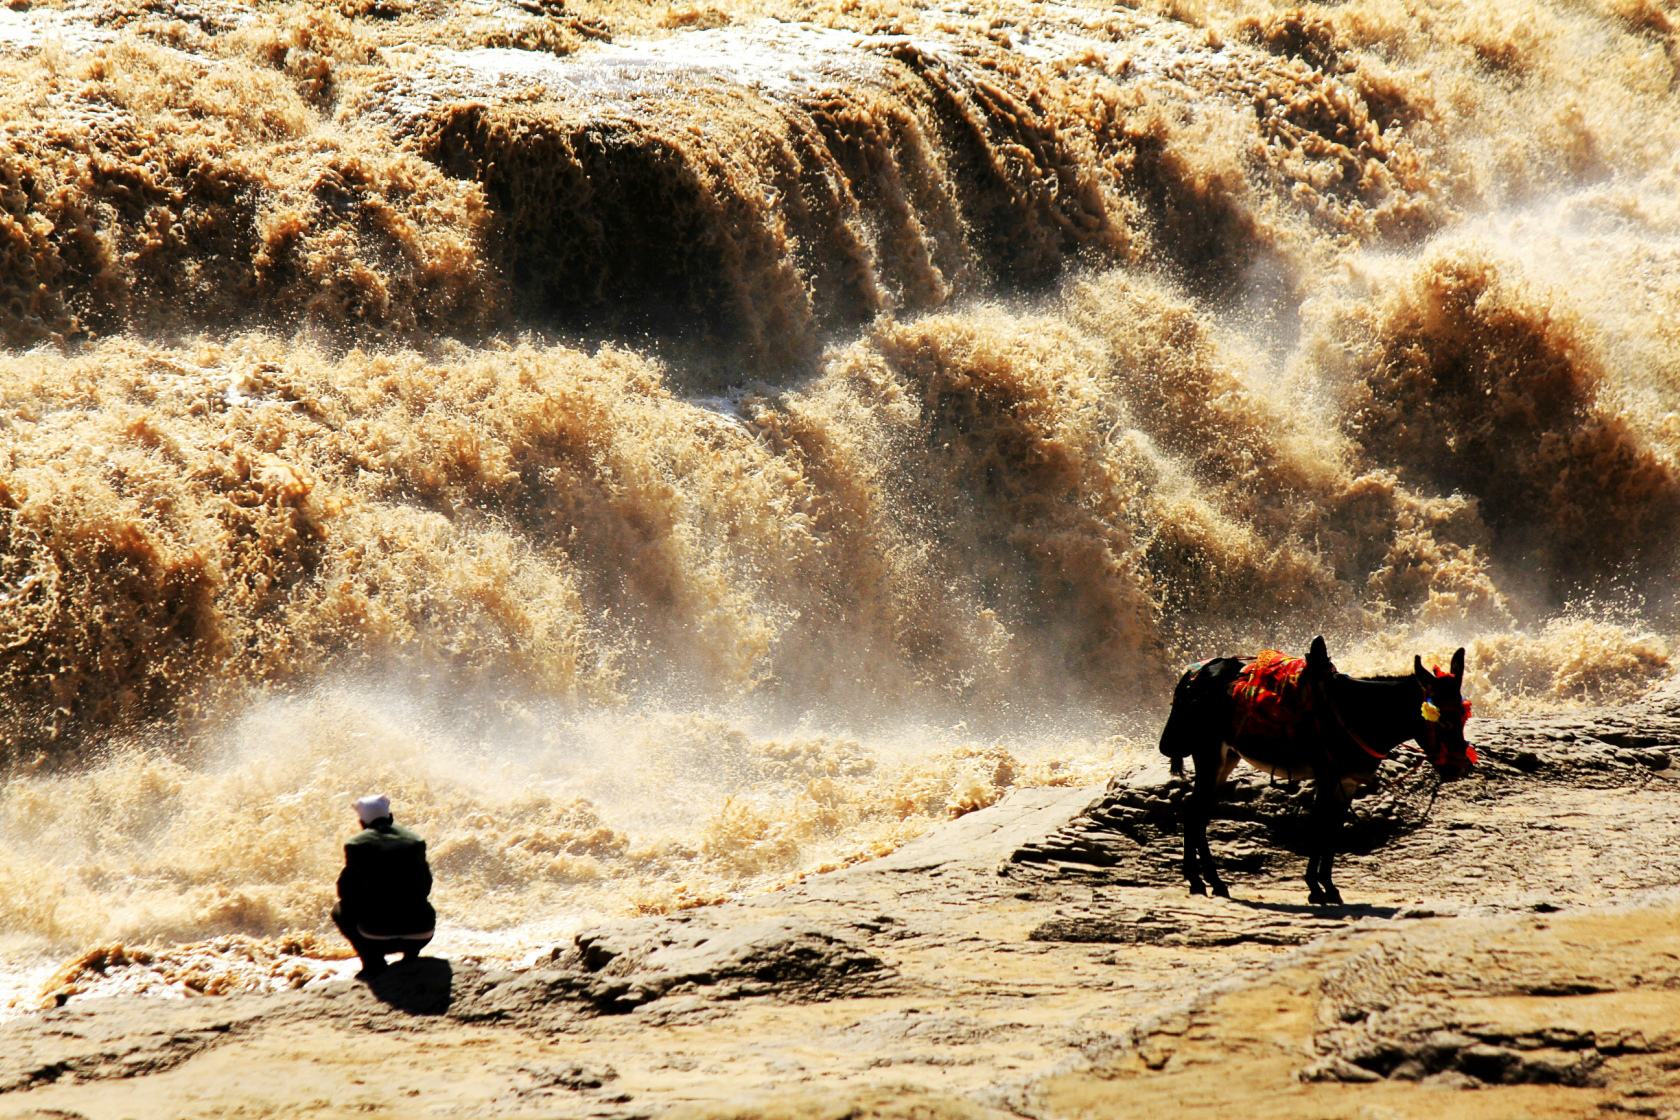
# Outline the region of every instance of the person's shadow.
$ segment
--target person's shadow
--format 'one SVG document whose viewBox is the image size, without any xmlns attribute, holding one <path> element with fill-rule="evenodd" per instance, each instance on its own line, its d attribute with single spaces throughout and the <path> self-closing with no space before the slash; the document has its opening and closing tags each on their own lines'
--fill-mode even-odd
<svg viewBox="0 0 1680 1120">
<path fill-rule="evenodd" d="M 441 1015 L 449 1010 L 452 1001 L 453 969 L 448 959 L 437 957 L 420 957 L 409 961 L 399 961 L 368 982 L 368 988 L 375 998 L 397 1010 L 416 1015 Z"/>
</svg>

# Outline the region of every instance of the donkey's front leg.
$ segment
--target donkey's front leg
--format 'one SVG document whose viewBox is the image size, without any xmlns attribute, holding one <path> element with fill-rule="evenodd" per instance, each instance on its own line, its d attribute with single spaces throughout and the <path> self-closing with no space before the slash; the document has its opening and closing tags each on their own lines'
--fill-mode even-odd
<svg viewBox="0 0 1680 1120">
<path fill-rule="evenodd" d="M 1312 852 L 1309 856 L 1306 877 L 1309 893 L 1309 903 L 1317 905 L 1340 905 L 1344 901 L 1332 878 L 1334 861 L 1342 823 L 1349 805 L 1335 784 L 1315 780 L 1314 800 L 1312 808 Z"/>
</svg>

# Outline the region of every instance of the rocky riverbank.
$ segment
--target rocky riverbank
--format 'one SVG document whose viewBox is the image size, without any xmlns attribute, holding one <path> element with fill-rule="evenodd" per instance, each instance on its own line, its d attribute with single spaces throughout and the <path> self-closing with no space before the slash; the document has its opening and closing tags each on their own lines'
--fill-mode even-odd
<svg viewBox="0 0 1680 1120">
<path fill-rule="evenodd" d="M 1022 790 L 882 859 L 739 902 L 588 930 L 527 971 L 495 971 L 438 958 L 396 968 L 372 987 L 348 982 L 302 993 L 188 1000 L 83 1000 L 0 1027 L 0 1117 L 183 1116 L 1145 1116 L 1170 1107 L 1178 1116 L 1680 1116 L 1680 696 L 1669 694 L 1637 707 L 1474 725 L 1483 765 L 1429 803 L 1417 773 L 1396 764 L 1388 790 L 1362 803 L 1338 877 L 1349 906 L 1309 908 L 1295 855 L 1300 791 L 1241 778 L 1213 835 L 1237 899 L 1188 898 L 1178 880 L 1172 808 L 1181 791 L 1153 759 L 1101 789 Z"/>
</svg>

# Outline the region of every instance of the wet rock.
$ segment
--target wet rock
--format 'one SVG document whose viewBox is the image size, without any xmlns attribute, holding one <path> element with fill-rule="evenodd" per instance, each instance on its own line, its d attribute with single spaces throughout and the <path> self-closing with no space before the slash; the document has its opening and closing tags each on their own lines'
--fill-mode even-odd
<svg viewBox="0 0 1680 1120">
<path fill-rule="evenodd" d="M 718 1002 L 765 997 L 790 1002 L 810 1002 L 891 991 L 895 973 L 882 961 L 833 929 L 778 920 L 719 926 L 682 920 L 650 919 L 581 932 L 569 945 L 556 950 L 548 965 L 516 973 L 485 974 L 478 983 L 463 984 L 450 1014 L 457 1021 L 562 1029 L 571 1021 L 602 1014 L 624 1014 L 658 1004 L 662 1014 L 693 1019 L 714 1013 Z"/>
<path fill-rule="evenodd" d="M 1305 1082 L 1371 1083 L 1382 1080 L 1381 1075 L 1354 1064 L 1343 1058 L 1333 1056 L 1314 1063 L 1299 1072 L 1299 1079 Z"/>
<path fill-rule="evenodd" d="M 524 1071 L 534 1084 L 530 1087 L 535 1090 L 558 1088 L 576 1092 L 599 1089 L 618 1078 L 616 1070 L 609 1066 L 597 1069 L 575 1064 L 568 1064 L 552 1067 L 530 1067 Z"/>
<path fill-rule="evenodd" d="M 714 1000 L 771 995 L 785 1000 L 810 1001 L 856 995 L 883 990 L 892 973 L 879 958 L 828 929 L 779 920 L 738 926 L 689 928 L 627 925 L 582 932 L 556 962 L 570 989 L 603 1013 L 622 1013 L 672 994 L 688 994 L 703 989 Z"/>
<path fill-rule="evenodd" d="M 1665 738 L 1660 735 L 1636 731 L 1607 731 L 1598 732 L 1595 737 L 1600 740 L 1616 746 L 1628 748 L 1650 747 L 1665 743 Z"/>
<path fill-rule="evenodd" d="M 1435 1080 L 1445 1074 L 1454 1074 L 1481 1085 L 1539 1084 L 1585 1086 L 1599 1083 L 1598 1071 L 1605 1057 L 1585 1039 L 1575 1039 L 1580 1045 L 1567 1049 L 1525 1047 L 1521 1038 L 1504 1037 L 1499 1042 L 1479 1041 L 1451 1031 L 1436 1030 L 1414 1035 L 1365 1037 L 1359 1045 L 1332 1054 L 1305 1068 L 1300 1075 L 1303 1080 L 1361 1082 L 1383 1079 L 1407 1081 Z"/>
<path fill-rule="evenodd" d="M 1228 916 L 1206 912 L 1176 913 L 1157 911 L 1115 915 L 1073 915 L 1056 917 L 1035 927 L 1028 935 L 1030 941 L 1146 945 L 1201 948 L 1241 945 L 1287 946 L 1307 943 L 1342 924 L 1334 921 L 1249 916 L 1238 911 Z"/>
<path fill-rule="evenodd" d="M 1458 1071 L 1485 1084 L 1546 1084 L 1585 1086 L 1597 1083 L 1596 1073 L 1604 1057 L 1591 1047 L 1577 1051 L 1536 1050 L 1530 1051 L 1480 1044 L 1460 1051 L 1455 1065 Z"/>
<path fill-rule="evenodd" d="M 170 1070 L 207 1050 L 231 1040 L 286 1001 L 282 998 L 217 1001 L 214 1005 L 182 1004 L 131 1008 L 118 1001 L 93 1001 L 74 1010 L 49 1012 L 38 1019 L 15 1019 L 0 1025 L 0 1096 L 53 1084 L 133 1078 Z"/>
</svg>

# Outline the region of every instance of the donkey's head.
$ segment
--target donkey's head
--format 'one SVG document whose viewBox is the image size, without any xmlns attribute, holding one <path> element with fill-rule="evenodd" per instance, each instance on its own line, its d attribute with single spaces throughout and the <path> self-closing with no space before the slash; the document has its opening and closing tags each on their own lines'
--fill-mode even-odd
<svg viewBox="0 0 1680 1120">
<path fill-rule="evenodd" d="M 1464 727 L 1471 714 L 1471 704 L 1461 696 L 1466 651 L 1461 646 L 1453 655 L 1448 673 L 1436 667 L 1426 671 L 1419 657 L 1414 657 L 1414 679 L 1422 692 L 1415 737 L 1443 779 L 1450 780 L 1463 777 L 1477 761 L 1475 749 L 1466 741 Z"/>
</svg>

